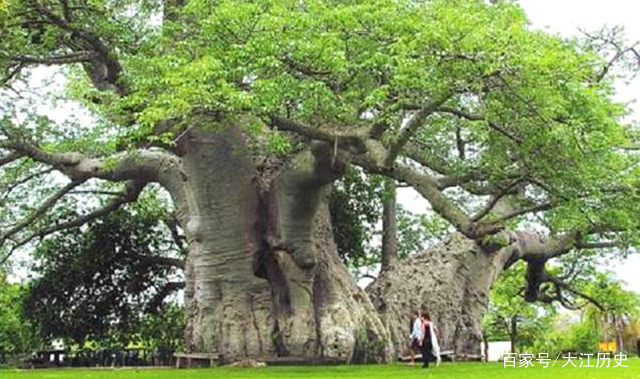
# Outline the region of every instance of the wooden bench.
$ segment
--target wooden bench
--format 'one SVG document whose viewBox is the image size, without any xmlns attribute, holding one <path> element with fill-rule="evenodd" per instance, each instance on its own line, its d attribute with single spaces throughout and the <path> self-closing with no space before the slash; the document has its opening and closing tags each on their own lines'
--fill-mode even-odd
<svg viewBox="0 0 640 379">
<path fill-rule="evenodd" d="M 318 358 L 296 357 L 273 357 L 265 360 L 265 363 L 270 366 L 287 365 L 287 366 L 296 365 L 340 365 L 348 363 L 346 359 L 338 358 Z"/>
<path fill-rule="evenodd" d="M 443 361 L 455 361 L 457 357 L 455 355 L 453 350 L 444 350 L 440 352 L 440 356 Z M 403 362 L 407 362 L 411 361 L 409 356 L 399 357 L 399 361 Z M 421 361 L 423 355 L 419 353 L 415 355 L 415 359 L 417 362 Z"/>
<path fill-rule="evenodd" d="M 210 367 L 214 366 L 218 363 L 219 354 L 215 353 L 186 353 L 178 352 L 173 355 L 176 359 L 176 368 L 189 367 L 193 365 L 194 361 L 199 362 L 206 361 Z M 183 364 L 186 359 L 186 366 Z"/>
</svg>

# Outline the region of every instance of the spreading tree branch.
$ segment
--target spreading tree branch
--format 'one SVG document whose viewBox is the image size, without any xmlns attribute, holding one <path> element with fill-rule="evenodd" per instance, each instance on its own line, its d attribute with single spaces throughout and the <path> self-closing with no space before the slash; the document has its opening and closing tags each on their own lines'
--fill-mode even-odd
<svg viewBox="0 0 640 379">
<path fill-rule="evenodd" d="M 167 297 L 173 293 L 186 287 L 186 282 L 168 282 L 156 293 L 147 307 L 147 312 L 153 313 L 158 311 L 161 308 L 162 304 Z"/>
<path fill-rule="evenodd" d="M 415 134 L 424 124 L 428 117 L 434 113 L 439 107 L 453 96 L 452 92 L 448 91 L 443 94 L 436 97 L 418 110 L 409 120 L 398 136 L 388 149 L 388 154 L 385 160 L 385 166 L 391 166 L 404 147 Z"/>
<path fill-rule="evenodd" d="M 106 205 L 87 214 L 81 216 L 73 220 L 51 225 L 34 232 L 26 237 L 16 242 L 12 249 L 12 251 L 28 243 L 37 238 L 41 238 L 60 231 L 76 228 L 94 220 L 101 218 L 120 208 L 123 205 L 136 201 L 143 189 L 146 183 L 131 181 L 127 186 L 124 193 L 120 196 L 112 200 Z M 5 257 L 4 260 L 9 257 Z"/>
<path fill-rule="evenodd" d="M 14 151 L 5 156 L 1 157 L 0 158 L 0 167 L 11 163 L 23 157 L 23 154 L 22 154 L 18 152 Z"/>
<path fill-rule="evenodd" d="M 5 241 L 33 223 L 35 221 L 41 216 L 50 210 L 59 200 L 76 187 L 84 183 L 83 179 L 78 181 L 72 181 L 56 192 L 48 198 L 37 208 L 30 214 L 22 220 L 17 222 L 14 226 L 0 235 L 0 245 L 4 244 Z"/>
<path fill-rule="evenodd" d="M 521 216 L 532 213 L 536 213 L 553 209 L 558 203 L 552 202 L 547 202 L 540 204 L 536 205 L 525 208 L 517 209 L 509 213 L 503 215 L 496 220 L 496 222 L 503 222 Z"/>
<path fill-rule="evenodd" d="M 73 9 L 63 3 L 62 8 L 63 15 L 58 15 L 47 5 L 42 3 L 38 0 L 25 0 L 27 4 L 36 16 L 40 16 L 36 21 L 48 24 L 63 32 L 68 36 L 68 40 L 63 47 L 70 50 L 70 53 L 49 57 L 16 56 L 11 59 L 20 63 L 16 67 L 17 71 L 29 64 L 61 64 L 82 63 L 85 71 L 96 88 L 100 90 L 110 90 L 122 96 L 128 93 L 128 89 L 121 79 L 122 67 L 116 57 L 115 50 L 109 46 L 85 24 L 81 29 L 76 22 L 71 22 L 74 18 Z M 14 72 L 12 77 L 18 73 Z M 9 78 L 3 81 L 8 82 Z"/>
<path fill-rule="evenodd" d="M 501 199 L 508 194 L 517 186 L 522 183 L 523 179 L 519 179 L 504 188 L 498 193 L 492 196 L 491 198 L 479 212 L 470 219 L 473 221 L 479 221 L 491 212 Z"/>
<path fill-rule="evenodd" d="M 289 119 L 278 115 L 271 116 L 271 125 L 276 128 L 283 131 L 291 132 L 296 134 L 313 140 L 326 142 L 331 144 L 335 144 L 342 149 L 353 150 L 357 152 L 363 152 L 365 148 L 363 138 L 366 132 L 357 130 L 352 132 L 342 134 L 317 127 L 313 127 L 294 120 Z"/>
<path fill-rule="evenodd" d="M 177 166 L 177 157 L 165 151 L 157 149 L 148 149 L 119 153 L 107 158 L 93 158 L 77 152 L 63 153 L 50 153 L 23 139 L 14 138 L 4 143 L 5 148 L 12 149 L 18 153 L 29 157 L 38 162 L 49 165 L 63 173 L 73 180 L 85 180 L 91 178 L 97 178 L 114 181 L 138 180 L 163 182 L 178 174 L 167 169 L 169 165 Z"/>
<path fill-rule="evenodd" d="M 453 201 L 446 196 L 439 187 L 437 180 L 427 173 L 421 172 L 412 167 L 400 163 L 396 163 L 391 167 L 386 166 L 386 161 L 381 157 L 386 157 L 386 151 L 383 147 L 378 146 L 379 153 L 366 156 L 358 156 L 353 159 L 355 163 L 369 172 L 381 174 L 410 185 L 424 197 L 431 205 L 434 211 L 448 221 L 459 231 L 468 238 L 475 240 L 487 235 L 497 233 L 503 228 L 497 224 L 477 223 L 472 221 L 468 214 Z M 368 145 L 373 148 L 373 144 Z"/>
</svg>

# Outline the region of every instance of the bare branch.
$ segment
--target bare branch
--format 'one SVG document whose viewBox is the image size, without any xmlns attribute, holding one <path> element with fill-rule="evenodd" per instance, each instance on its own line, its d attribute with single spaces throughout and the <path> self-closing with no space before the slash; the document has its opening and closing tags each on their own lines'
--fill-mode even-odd
<svg viewBox="0 0 640 379">
<path fill-rule="evenodd" d="M 500 191 L 500 188 L 492 184 L 481 184 L 476 182 L 485 181 L 490 176 L 478 167 L 468 167 L 464 168 L 464 172 L 456 173 L 461 170 L 450 167 L 446 161 L 437 157 L 430 156 L 423 154 L 421 148 L 410 142 L 403 151 L 402 155 L 435 172 L 443 176 L 435 178 L 438 184 L 438 188 L 442 190 L 447 188 L 459 186 L 473 195 L 482 196 L 492 195 Z M 516 179 L 522 176 L 513 174 L 509 179 Z"/>
<path fill-rule="evenodd" d="M 185 269 L 185 263 L 184 259 L 175 258 L 162 256 L 148 256 L 146 255 L 138 257 L 146 264 L 158 266 L 164 266 L 173 267 L 181 269 Z"/>
<path fill-rule="evenodd" d="M 121 196 L 123 192 L 114 191 L 94 190 L 76 190 L 72 191 L 72 194 L 86 194 L 97 195 L 116 196 Z"/>
<path fill-rule="evenodd" d="M 503 228 L 495 224 L 476 223 L 472 221 L 466 213 L 440 190 L 436 179 L 426 173 L 422 173 L 411 167 L 406 165 L 396 163 L 393 167 L 388 167 L 382 163 L 376 162 L 375 157 L 369 157 L 359 156 L 354 158 L 354 162 L 370 172 L 382 174 L 401 182 L 409 184 L 423 196 L 431 205 L 434 211 L 450 222 L 455 228 L 467 237 L 471 239 L 478 239 L 484 236 L 498 232 Z"/>
<path fill-rule="evenodd" d="M 555 202 L 548 202 L 546 203 L 540 204 L 518 210 L 514 210 L 513 212 L 506 214 L 497 219 L 496 222 L 503 222 L 516 217 L 531 213 L 535 213 L 550 210 L 558 204 Z"/>
<path fill-rule="evenodd" d="M 332 144 L 337 144 L 339 147 L 353 150 L 356 152 L 363 152 L 365 148 L 363 140 L 364 131 L 357 130 L 353 132 L 342 134 L 316 127 L 309 126 L 293 120 L 276 115 L 271 116 L 271 122 L 274 127 L 280 130 L 294 133 L 307 138 L 314 140 L 326 142 Z"/>
<path fill-rule="evenodd" d="M 0 264 L 8 259 L 13 251 L 37 238 L 41 238 L 59 231 L 76 228 L 96 219 L 103 217 L 118 209 L 123 205 L 129 203 L 134 202 L 138 197 L 145 185 L 145 183 L 131 181 L 127 186 L 124 193 L 119 197 L 113 200 L 103 207 L 70 221 L 51 225 L 39 230 L 16 242 L 12 247 L 11 252 L 0 261 Z"/>
<path fill-rule="evenodd" d="M 24 64 L 19 64 L 11 66 L 8 68 L 7 73 L 3 78 L 0 79 L 0 87 L 4 87 L 18 75 L 24 67 Z"/>
<path fill-rule="evenodd" d="M 42 170 L 31 174 L 21 179 L 14 182 L 13 182 L 4 189 L 5 192 L 2 199 L 6 199 L 11 193 L 14 189 L 23 184 L 28 182 L 37 177 L 50 173 L 54 170 L 52 169 L 45 169 L 47 170 Z"/>
<path fill-rule="evenodd" d="M 505 239 L 511 241 L 508 247 L 504 249 L 504 253 L 510 256 L 510 261 L 513 262 L 522 259 L 528 262 L 545 261 L 568 253 L 574 246 L 580 235 L 580 231 L 574 231 L 556 235 L 544 236 L 536 233 L 523 231 L 505 231 Z"/>
<path fill-rule="evenodd" d="M 577 290 L 567 283 L 560 279 L 552 275 L 545 271 L 545 276 L 544 280 L 550 282 L 554 284 L 558 290 L 558 297 L 562 299 L 563 297 L 561 290 L 565 290 L 573 294 L 586 300 L 594 305 L 602 311 L 605 311 L 605 307 L 601 303 L 591 296 L 588 295 L 583 292 Z"/>
<path fill-rule="evenodd" d="M 523 142 L 521 138 L 512 134 L 505 129 L 501 126 L 494 122 L 487 119 L 483 115 L 475 114 L 471 114 L 455 108 L 449 107 L 440 107 L 436 110 L 439 112 L 451 114 L 459 117 L 465 119 L 472 121 L 486 121 L 487 125 L 492 129 L 496 131 L 511 140 L 517 143 L 521 143 Z"/>
<path fill-rule="evenodd" d="M 624 40 L 624 30 L 620 27 L 614 27 L 612 28 L 604 28 L 595 34 L 582 30 L 579 31 L 587 38 L 587 43 L 598 53 L 602 55 L 608 54 L 610 49 L 613 55 L 604 65 L 593 80 L 597 83 L 602 81 L 616 64 L 629 56 L 633 59 L 638 67 L 640 67 L 640 51 L 638 48 L 640 41 L 629 45 Z"/>
<path fill-rule="evenodd" d="M 96 52 L 92 51 L 80 51 L 66 54 L 50 56 L 48 57 L 38 57 L 23 55 L 11 59 L 24 64 L 32 64 L 55 65 L 89 62 L 96 58 L 98 56 Z"/>
<path fill-rule="evenodd" d="M 390 166 L 392 165 L 396 158 L 401 152 L 405 146 L 418 130 L 419 128 L 423 126 L 427 118 L 431 115 L 444 103 L 453 96 L 453 92 L 448 91 L 443 94 L 436 97 L 431 101 L 425 105 L 413 115 L 394 142 L 393 142 L 388 150 L 388 154 L 385 160 L 385 165 Z"/>
<path fill-rule="evenodd" d="M 531 302 L 540 301 L 546 303 L 551 303 L 558 300 L 565 308 L 572 309 L 580 309 L 572 300 L 567 298 L 563 293 L 563 290 L 582 298 L 593 304 L 600 309 L 604 311 L 604 307 L 594 298 L 574 288 L 569 284 L 563 280 L 549 273 L 546 269 L 546 259 L 542 259 L 528 262 L 526 275 L 527 283 L 526 289 L 524 295 L 526 301 Z M 541 290 L 542 283 L 551 283 L 555 288 L 554 295 L 550 295 Z"/>
<path fill-rule="evenodd" d="M 95 56 L 90 61 L 82 60 L 85 70 L 95 87 L 100 90 L 110 90 L 122 96 L 128 92 L 128 88 L 122 83 L 121 76 L 122 67 L 116 58 L 113 50 L 98 36 L 89 30 L 79 28 L 76 23 L 69 22 L 73 18 L 72 9 L 69 7 L 63 7 L 64 16 L 58 16 L 47 6 L 41 3 L 37 0 L 27 0 L 27 2 L 32 8 L 43 20 L 65 32 L 69 35 L 71 42 L 67 42 L 67 47 L 79 54 L 88 50 L 94 52 Z"/>
<path fill-rule="evenodd" d="M 473 221 L 477 221 L 483 218 L 493 210 L 496 205 L 500 200 L 514 189 L 518 184 L 522 183 L 523 179 L 519 179 L 503 189 L 497 194 L 491 197 L 490 201 L 475 215 L 470 219 Z"/>
<path fill-rule="evenodd" d="M 14 151 L 3 157 L 0 157 L 0 167 L 1 167 L 8 164 L 13 162 L 23 157 L 24 155 L 18 152 Z"/>
<path fill-rule="evenodd" d="M 147 312 L 156 312 L 161 306 L 164 301 L 164 299 L 172 293 L 179 290 L 186 288 L 186 283 L 182 282 L 168 282 L 157 292 L 147 307 Z"/>
<path fill-rule="evenodd" d="M 73 189 L 82 184 L 84 180 L 73 181 L 66 185 L 51 196 L 28 216 L 22 220 L 18 222 L 10 229 L 0 235 L 0 244 L 3 244 L 6 240 L 30 225 L 39 217 L 47 212 L 64 196 Z"/>
<path fill-rule="evenodd" d="M 105 159 L 93 158 L 77 152 L 65 153 L 48 153 L 31 143 L 21 140 L 13 139 L 6 142 L 5 147 L 31 158 L 36 161 L 52 166 L 74 180 L 85 180 L 91 178 L 99 178 L 112 181 L 136 180 L 161 182 L 169 176 L 178 174 L 172 173 L 168 170 L 161 169 L 167 165 L 177 164 L 177 157 L 167 152 L 157 149 L 149 149 L 120 153 Z"/>
</svg>

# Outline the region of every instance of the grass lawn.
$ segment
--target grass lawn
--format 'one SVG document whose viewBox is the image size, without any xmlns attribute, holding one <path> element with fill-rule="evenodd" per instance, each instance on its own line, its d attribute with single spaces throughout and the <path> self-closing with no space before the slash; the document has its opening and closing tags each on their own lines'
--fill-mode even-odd
<svg viewBox="0 0 640 379">
<path fill-rule="evenodd" d="M 512 378 L 535 379 L 539 378 L 562 379 L 574 378 L 579 379 L 640 379 L 640 359 L 630 359 L 624 363 L 629 368 L 574 368 L 570 365 L 562 369 L 564 362 L 558 361 L 555 367 L 544 368 L 540 366 L 532 368 L 504 368 L 502 363 L 443 363 L 440 367 L 427 370 L 402 364 L 388 365 L 318 366 L 271 367 L 251 369 L 232 368 L 186 369 L 181 370 L 171 369 L 55 369 L 22 371 L 16 370 L 0 370 L 0 379 L 100 379 L 104 378 L 123 379 L 133 378 L 138 379 L 240 379 L 248 378 L 281 379 L 306 379 L 323 378 L 340 379 L 344 378 L 365 379 L 401 379 L 424 378 L 461 379 L 493 379 Z"/>
</svg>

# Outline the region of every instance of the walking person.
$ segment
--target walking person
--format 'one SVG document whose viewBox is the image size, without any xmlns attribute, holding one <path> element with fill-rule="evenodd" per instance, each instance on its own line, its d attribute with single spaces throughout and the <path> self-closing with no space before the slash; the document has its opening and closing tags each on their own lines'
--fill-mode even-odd
<svg viewBox="0 0 640 379">
<path fill-rule="evenodd" d="M 423 364 L 423 368 L 429 368 L 429 361 L 436 361 L 436 367 L 440 365 L 441 360 L 440 353 L 440 347 L 439 345 L 435 326 L 432 322 L 428 312 L 423 312 L 421 316 L 422 324 L 422 333 L 423 337 L 421 343 L 421 351 Z"/>
<path fill-rule="evenodd" d="M 421 350 L 420 343 L 422 339 L 422 330 L 423 332 L 422 320 L 419 315 L 418 311 L 412 311 L 410 316 L 411 322 L 411 331 L 409 347 L 410 359 L 410 365 L 414 366 L 415 362 L 415 353 Z"/>
</svg>

